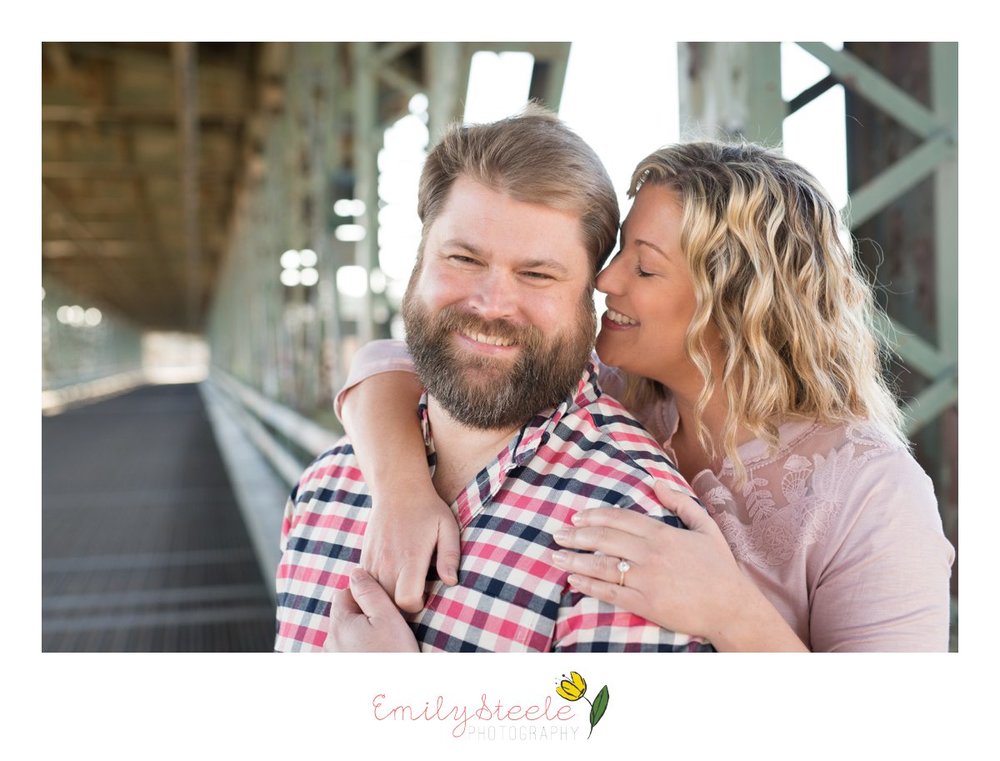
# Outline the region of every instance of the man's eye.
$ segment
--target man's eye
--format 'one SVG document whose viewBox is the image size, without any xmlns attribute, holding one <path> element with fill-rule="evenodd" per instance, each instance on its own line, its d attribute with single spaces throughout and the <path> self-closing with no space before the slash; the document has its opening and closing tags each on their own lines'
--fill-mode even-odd
<svg viewBox="0 0 1000 761">
<path fill-rule="evenodd" d="M 449 258 L 453 261 L 460 263 L 472 264 L 476 264 L 477 260 L 471 257 L 462 255 L 451 255 Z"/>
<path fill-rule="evenodd" d="M 547 280 L 551 280 L 552 276 L 547 273 L 530 271 L 523 273 L 526 277 L 530 279 Z"/>
</svg>

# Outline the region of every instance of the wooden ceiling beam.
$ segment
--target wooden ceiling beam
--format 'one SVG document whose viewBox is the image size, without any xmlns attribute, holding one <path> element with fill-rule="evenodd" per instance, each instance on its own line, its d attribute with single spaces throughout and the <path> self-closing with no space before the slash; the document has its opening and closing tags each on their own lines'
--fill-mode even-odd
<svg viewBox="0 0 1000 761">
<path fill-rule="evenodd" d="M 245 184 L 258 150 L 266 141 L 269 121 L 286 107 L 284 78 L 292 48 L 286 43 L 191 43 L 190 51 L 198 56 L 195 94 L 172 98 L 178 75 L 175 47 L 168 43 L 43 43 L 42 57 L 43 203 L 42 262 L 45 273 L 64 273 L 84 293 L 100 294 L 141 325 L 161 325 L 176 330 L 197 329 L 211 280 L 217 270 L 237 189 Z M 192 112 L 196 147 L 181 137 L 181 122 Z M 186 260 L 193 239 L 201 255 L 194 267 Z M 188 204 L 199 203 L 196 220 L 192 224 Z M 253 129 L 250 116 L 259 116 Z"/>
<path fill-rule="evenodd" d="M 109 302 L 130 303 L 130 309 L 122 310 L 127 314 L 139 316 L 143 309 L 141 305 L 143 300 L 139 298 L 135 282 L 123 272 L 120 267 L 109 263 L 108 259 L 102 256 L 97 242 L 86 226 L 78 220 L 57 194 L 43 181 L 42 185 L 43 197 L 43 214 L 53 211 L 58 212 L 71 239 L 86 256 L 92 275 L 90 279 L 101 284 L 99 290 L 104 294 L 103 299 Z M 83 257 L 76 257 L 73 261 L 84 261 Z"/>
<path fill-rule="evenodd" d="M 176 128 L 176 111 L 153 107 L 127 106 L 116 106 L 102 107 L 86 105 L 58 104 L 42 104 L 42 124 L 64 124 L 90 126 L 158 126 L 166 128 Z M 208 109 L 201 112 L 199 116 L 199 123 L 203 128 L 212 129 L 235 127 L 242 123 L 243 115 L 237 112 Z"/>
<path fill-rule="evenodd" d="M 200 170 L 198 112 L 198 58 L 195 44 L 188 42 L 174 42 L 171 47 L 175 77 L 180 173 L 180 207 L 183 211 L 185 248 L 183 273 L 186 319 L 189 330 L 194 331 L 200 326 L 203 316 L 200 312 L 201 295 L 204 285 L 198 273 L 201 268 L 201 246 L 199 180 Z"/>
<path fill-rule="evenodd" d="M 180 164 L 171 162 L 136 162 L 132 163 L 118 162 L 76 160 L 78 161 L 42 161 L 42 179 L 84 178 L 89 179 L 130 179 L 136 176 L 176 178 L 180 171 Z M 202 179 L 208 181 L 229 182 L 236 170 L 232 168 L 213 168 L 203 174 Z"/>
</svg>

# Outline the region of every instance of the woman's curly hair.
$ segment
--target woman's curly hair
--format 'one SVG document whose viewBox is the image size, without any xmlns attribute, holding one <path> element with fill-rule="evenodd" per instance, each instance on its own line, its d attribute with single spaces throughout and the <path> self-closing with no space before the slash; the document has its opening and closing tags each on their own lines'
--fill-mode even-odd
<svg viewBox="0 0 1000 761">
<path fill-rule="evenodd" d="M 686 337 L 686 351 L 706 381 L 695 408 L 695 430 L 702 445 L 716 457 L 718 443 L 735 466 L 740 483 L 747 473 L 737 454 L 736 438 L 741 425 L 773 446 L 777 444 L 777 425 L 792 415 L 829 423 L 868 420 L 908 446 L 897 401 L 883 378 L 883 351 L 873 325 L 876 309 L 873 292 L 844 240 L 850 240 L 839 214 L 816 179 L 800 165 L 758 145 L 696 142 L 662 148 L 641 161 L 633 174 L 629 195 L 633 198 L 645 183 L 664 186 L 676 193 L 683 210 L 681 240 L 698 303 Z M 717 438 L 710 437 L 700 417 L 720 381 L 728 407 L 724 429 Z M 714 378 L 705 344 L 705 330 L 713 324 L 721 336 L 726 359 L 721 379 Z M 636 397 L 658 392 L 653 381 L 631 384 Z"/>
</svg>

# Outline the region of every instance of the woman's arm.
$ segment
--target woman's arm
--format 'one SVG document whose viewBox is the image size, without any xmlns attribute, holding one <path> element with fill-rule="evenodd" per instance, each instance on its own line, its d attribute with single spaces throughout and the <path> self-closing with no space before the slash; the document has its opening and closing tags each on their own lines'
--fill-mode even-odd
<svg viewBox="0 0 1000 761">
<path fill-rule="evenodd" d="M 364 368 L 352 367 L 351 379 L 356 383 L 338 394 L 339 412 L 372 495 L 373 508 L 364 537 L 361 563 L 392 596 L 399 607 L 410 612 L 423 608 L 425 582 L 432 555 L 436 552 L 436 571 L 445 583 L 456 584 L 459 556 L 459 531 L 453 512 L 438 495 L 431 481 L 423 439 L 416 411 L 422 388 L 413 370 L 398 369 L 365 376 Z M 370 363 L 374 362 L 371 351 L 355 359 Z"/>
<path fill-rule="evenodd" d="M 603 509 L 580 511 L 573 519 L 577 527 L 556 535 L 555 539 L 562 547 L 599 551 L 600 555 L 559 551 L 553 554 L 553 564 L 572 573 L 569 580 L 574 588 L 597 599 L 620 606 L 667 629 L 685 632 L 708 639 L 720 651 L 808 651 L 787 623 L 753 583 L 740 570 L 716 524 L 695 501 L 658 481 L 655 486 L 657 497 L 688 526 L 688 530 L 674 528 L 648 516 L 627 510 Z M 630 566 L 623 579 L 617 563 L 624 557 Z"/>
<path fill-rule="evenodd" d="M 950 601 L 949 581 L 955 551 L 945 537 L 932 482 L 909 453 L 901 449 L 872 459 L 856 472 L 844 490 L 844 501 L 826 540 L 815 551 L 814 585 L 810 590 L 810 636 L 814 650 L 841 651 L 902 652 L 947 651 L 949 647 Z"/>
</svg>

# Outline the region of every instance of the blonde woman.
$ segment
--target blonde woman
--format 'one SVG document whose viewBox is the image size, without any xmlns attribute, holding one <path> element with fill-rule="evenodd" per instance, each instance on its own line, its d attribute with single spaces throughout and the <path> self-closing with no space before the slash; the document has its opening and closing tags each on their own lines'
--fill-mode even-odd
<svg viewBox="0 0 1000 761">
<path fill-rule="evenodd" d="M 551 563 L 571 573 L 570 582 L 579 592 L 619 605 L 668 629 L 704 636 L 719 650 L 912 651 L 948 649 L 949 575 L 955 552 L 943 534 L 931 482 L 910 454 L 896 401 L 883 381 L 879 346 L 872 328 L 874 308 L 871 290 L 842 242 L 839 215 L 816 180 L 800 166 L 763 147 L 705 142 L 662 148 L 639 163 L 631 182 L 632 207 L 622 227 L 620 251 L 596 279 L 608 302 L 597 343 L 604 391 L 620 398 L 660 441 L 705 506 L 664 488 L 656 494 L 691 530 L 680 530 L 630 511 L 597 509 L 576 513 L 575 528 L 555 536 Z M 428 563 L 436 550 L 436 572 L 446 581 L 456 580 L 459 535 L 453 514 L 430 485 L 422 442 L 411 413 L 420 392 L 401 343 L 382 342 L 365 348 L 340 399 L 342 416 L 373 489 L 375 519 L 369 524 L 362 561 L 403 610 L 419 609 Z"/>
</svg>

